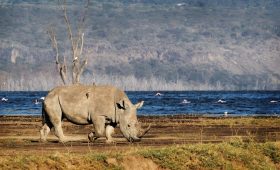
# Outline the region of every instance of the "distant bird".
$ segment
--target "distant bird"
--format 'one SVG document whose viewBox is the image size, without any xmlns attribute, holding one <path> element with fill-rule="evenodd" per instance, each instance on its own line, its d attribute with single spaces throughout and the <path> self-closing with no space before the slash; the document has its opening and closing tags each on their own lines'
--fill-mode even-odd
<svg viewBox="0 0 280 170">
<path fill-rule="evenodd" d="M 184 104 L 188 104 L 191 103 L 191 102 L 185 99 L 180 103 Z"/>
<path fill-rule="evenodd" d="M 224 112 L 224 116 L 227 117 L 228 116 L 228 112 Z"/>
<path fill-rule="evenodd" d="M 164 94 L 162 94 L 158 92 L 158 93 L 155 94 L 155 96 L 162 96 Z"/>
<path fill-rule="evenodd" d="M 177 3 L 176 5 L 179 7 L 184 6 L 187 4 L 185 3 Z"/>
<path fill-rule="evenodd" d="M 45 100 L 45 97 L 42 97 L 39 99 L 44 100 Z"/>
<path fill-rule="evenodd" d="M 269 102 L 271 103 L 277 103 L 278 101 L 273 100 L 271 101 Z"/>
<path fill-rule="evenodd" d="M 37 99 L 35 99 L 34 104 L 36 104 L 36 105 L 40 103 Z"/>
<path fill-rule="evenodd" d="M 1 99 L 1 101 L 6 102 L 8 101 L 8 99 L 4 97 Z"/>
<path fill-rule="evenodd" d="M 226 103 L 226 101 L 220 99 L 220 100 L 217 101 L 217 103 Z"/>
</svg>

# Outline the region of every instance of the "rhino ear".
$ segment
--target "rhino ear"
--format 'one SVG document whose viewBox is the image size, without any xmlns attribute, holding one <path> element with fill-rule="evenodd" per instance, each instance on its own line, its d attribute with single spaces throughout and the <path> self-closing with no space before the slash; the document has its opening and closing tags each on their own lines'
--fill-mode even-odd
<svg viewBox="0 0 280 170">
<path fill-rule="evenodd" d="M 142 107 L 144 103 L 144 101 L 140 101 L 142 102 L 139 102 L 136 104 L 135 105 L 136 108 L 138 109 Z"/>
<path fill-rule="evenodd" d="M 120 109 L 121 109 L 125 110 L 126 108 L 125 101 L 124 100 L 120 100 L 120 101 L 116 103 L 117 107 Z"/>
</svg>

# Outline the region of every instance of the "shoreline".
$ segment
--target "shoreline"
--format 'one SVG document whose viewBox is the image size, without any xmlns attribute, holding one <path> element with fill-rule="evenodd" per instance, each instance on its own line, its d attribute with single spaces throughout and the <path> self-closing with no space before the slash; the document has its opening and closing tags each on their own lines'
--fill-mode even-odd
<svg viewBox="0 0 280 170">
<path fill-rule="evenodd" d="M 197 113 L 198 114 L 186 113 L 178 113 L 174 114 L 138 114 L 137 117 L 191 117 L 189 118 L 196 117 L 210 117 L 208 118 L 215 117 L 252 117 L 280 117 L 280 113 L 278 114 L 242 114 L 244 115 L 238 114 L 229 114 L 226 116 L 223 114 L 222 113 L 218 114 Z M 0 117 L 35 117 L 39 117 L 42 115 L 40 114 L 0 114 Z"/>
<path fill-rule="evenodd" d="M 15 159 L 28 165 L 26 161 L 30 160 L 30 167 L 35 167 L 32 164 L 38 160 L 44 160 L 43 163 L 39 161 L 38 165 L 43 165 L 47 167 L 51 167 L 49 162 L 57 161 L 57 165 L 62 165 L 59 159 L 65 158 L 65 161 L 79 160 L 81 164 L 76 166 L 84 165 L 83 161 L 87 155 L 92 158 L 92 154 L 96 154 L 96 159 L 108 166 L 111 158 L 115 158 L 119 155 L 123 155 L 125 160 L 129 160 L 129 156 L 136 160 L 132 163 L 154 160 L 154 157 L 146 157 L 140 156 L 134 153 L 144 152 L 148 153 L 154 150 L 155 154 L 165 152 L 170 148 L 172 152 L 168 153 L 169 156 L 173 152 L 174 158 L 177 156 L 176 149 L 180 155 L 182 150 L 189 152 L 193 148 L 197 148 L 197 154 L 201 153 L 201 149 L 205 148 L 206 154 L 211 149 L 216 152 L 215 148 L 222 153 L 232 152 L 225 149 L 219 150 L 225 147 L 230 148 L 238 144 L 239 150 L 251 143 L 252 146 L 266 146 L 267 142 L 279 144 L 280 138 L 280 117 L 208 117 L 183 115 L 161 116 L 138 116 L 138 119 L 145 128 L 151 123 L 151 130 L 144 136 L 140 142 L 134 143 L 130 143 L 123 137 L 118 126 L 113 137 L 115 140 L 115 144 L 106 144 L 104 136 L 90 144 L 87 135 L 94 130 L 93 125 L 76 125 L 67 121 L 63 121 L 62 129 L 70 141 L 66 143 L 59 143 L 52 129 L 46 143 L 39 142 L 40 135 L 39 131 L 42 125 L 41 116 L 4 116 L 0 115 L 0 148 L 1 152 L 0 157 L 0 170 L 1 168 L 1 161 L 7 161 L 14 162 Z M 190 162 L 195 161 L 187 155 L 184 160 L 190 159 Z M 15 164 L 7 163 L 5 166 L 10 167 Z M 109 156 L 103 160 L 104 154 Z M 247 148 L 244 153 L 252 150 Z M 235 154 L 235 148 L 231 151 Z M 139 164 L 135 169 L 140 168 Z M 260 152 L 256 151 L 252 155 Z M 20 159 L 27 157 L 29 159 Z M 20 167 L 22 164 L 16 164 Z M 178 162 L 181 162 L 179 158 Z"/>
<path fill-rule="evenodd" d="M 142 119 L 155 119 L 159 118 L 182 119 L 197 119 L 201 118 L 210 119 L 230 119 L 251 118 L 255 118 L 259 119 L 266 118 L 280 118 L 280 115 L 248 115 L 244 116 L 240 115 L 235 115 L 237 116 L 231 115 L 227 116 L 221 115 L 216 116 L 207 114 L 208 115 L 186 114 L 176 114 L 172 115 L 168 114 L 163 114 L 159 115 L 137 115 L 137 118 Z M 41 115 L 0 115 L 0 120 L 1 122 L 1 118 L 33 118 L 38 119 L 42 117 Z M 62 120 L 66 121 L 68 120 L 64 119 Z"/>
<path fill-rule="evenodd" d="M 151 130 L 144 136 L 142 141 L 138 143 L 139 145 L 146 146 L 160 145 L 161 146 L 173 144 L 206 142 L 220 142 L 227 141 L 236 136 L 246 139 L 249 133 L 257 142 L 274 141 L 280 140 L 280 117 L 271 116 L 261 117 L 209 117 L 201 116 L 179 115 L 149 116 L 138 115 L 138 120 L 145 128 L 151 123 Z M 14 116 L 0 115 L 0 149 L 5 140 L 17 138 L 24 143 L 35 143 L 40 145 L 39 140 L 39 131 L 42 125 L 42 121 L 41 116 Z M 85 125 L 76 125 L 64 119 L 62 128 L 66 136 L 71 136 L 80 138 L 77 142 L 82 141 L 88 143 L 87 134 L 94 131 L 93 124 Z M 120 141 L 120 144 L 126 143 L 126 140 L 123 138 L 118 125 L 115 129 L 115 133 L 113 137 Z M 54 132 L 51 132 L 50 137 L 50 141 L 59 141 L 54 135 Z M 104 142 L 105 138 L 101 138 L 100 143 Z"/>
</svg>

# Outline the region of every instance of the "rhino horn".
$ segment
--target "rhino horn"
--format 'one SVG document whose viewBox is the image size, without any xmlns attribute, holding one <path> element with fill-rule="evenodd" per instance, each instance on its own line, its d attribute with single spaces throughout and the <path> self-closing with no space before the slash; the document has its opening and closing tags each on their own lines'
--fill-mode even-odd
<svg viewBox="0 0 280 170">
<path fill-rule="evenodd" d="M 144 129 L 145 128 L 140 128 L 139 132 L 137 136 L 139 138 L 143 137 L 150 129 L 151 128 L 151 124 L 150 123 L 148 127 Z"/>
</svg>

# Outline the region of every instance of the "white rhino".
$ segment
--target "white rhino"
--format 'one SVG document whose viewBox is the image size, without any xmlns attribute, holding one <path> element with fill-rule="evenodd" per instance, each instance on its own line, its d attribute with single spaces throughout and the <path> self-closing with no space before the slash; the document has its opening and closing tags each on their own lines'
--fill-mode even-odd
<svg viewBox="0 0 280 170">
<path fill-rule="evenodd" d="M 149 131 L 150 127 L 143 129 L 137 119 L 136 112 L 143 105 L 143 101 L 134 105 L 123 91 L 111 86 L 94 86 L 96 85 L 89 86 L 78 84 L 74 85 L 57 87 L 50 91 L 43 102 L 42 115 L 42 119 L 43 125 L 40 131 L 42 142 L 46 141 L 47 136 L 53 126 L 54 127 L 56 136 L 58 137 L 60 142 L 66 142 L 67 140 L 63 133 L 62 126 L 62 119 L 65 118 L 72 123 L 82 125 L 93 124 L 94 126 L 95 132 L 89 133 L 88 138 L 92 141 L 100 137 L 105 136 L 108 143 L 113 142 L 113 140 L 111 136 L 114 131 L 114 128 L 119 124 L 121 132 L 127 140 L 131 142 L 136 141 L 140 141 L 140 138 Z"/>
</svg>

